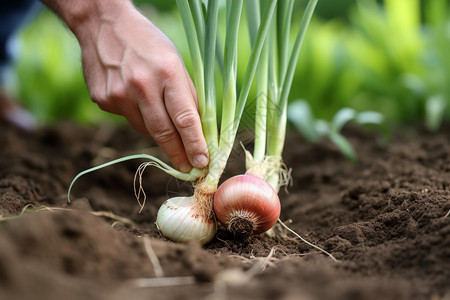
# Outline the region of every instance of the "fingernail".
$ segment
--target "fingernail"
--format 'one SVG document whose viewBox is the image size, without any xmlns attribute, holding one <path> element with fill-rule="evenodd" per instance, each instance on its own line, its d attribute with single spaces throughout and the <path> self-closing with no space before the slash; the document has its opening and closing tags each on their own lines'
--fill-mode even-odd
<svg viewBox="0 0 450 300">
<path fill-rule="evenodd" d="M 184 173 L 185 173 L 189 172 L 192 168 L 192 166 L 188 163 L 182 163 L 181 165 L 180 163 L 179 170 Z"/>
<path fill-rule="evenodd" d="M 205 154 L 198 154 L 196 155 L 195 155 L 192 161 L 194 166 L 194 167 L 199 168 L 203 168 L 207 166 L 209 161 Z"/>
</svg>

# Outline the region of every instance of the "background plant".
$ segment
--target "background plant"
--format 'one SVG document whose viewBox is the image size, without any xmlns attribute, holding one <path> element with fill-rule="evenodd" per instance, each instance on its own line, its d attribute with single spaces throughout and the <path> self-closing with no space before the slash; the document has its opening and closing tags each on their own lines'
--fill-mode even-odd
<svg viewBox="0 0 450 300">
<path fill-rule="evenodd" d="M 376 110 L 382 113 L 391 125 L 414 124 L 425 122 L 429 129 L 435 130 L 441 122 L 450 118 L 448 104 L 450 95 L 446 84 L 449 80 L 449 57 L 445 54 L 450 43 L 449 24 L 450 13 L 448 1 L 442 0 L 421 1 L 417 0 L 386 0 L 381 2 L 373 0 L 357 0 L 349 11 L 347 20 L 335 19 L 329 21 L 317 20 L 311 27 L 311 34 L 315 37 L 306 41 L 304 58 L 299 66 L 298 74 L 299 82 L 306 82 L 302 86 L 292 91 L 291 99 L 300 98 L 307 100 L 316 114 L 321 118 L 330 119 L 337 110 L 343 107 L 351 107 L 359 110 Z"/>
<path fill-rule="evenodd" d="M 16 49 L 17 58 L 14 65 L 15 74 L 11 81 L 13 86 L 10 87 L 23 102 L 26 107 L 31 110 L 40 123 L 47 124 L 63 119 L 71 119 L 84 124 L 100 122 L 119 119 L 98 109 L 96 105 L 89 100 L 89 93 L 85 84 L 81 69 L 80 50 L 75 38 L 61 23 L 53 13 L 44 10 L 31 24 L 22 30 L 18 38 L 13 44 Z"/>
<path fill-rule="evenodd" d="M 328 139 L 335 144 L 342 154 L 350 160 L 354 162 L 357 160 L 357 154 L 348 139 L 343 135 L 342 131 L 347 124 L 351 122 L 361 125 L 365 125 L 369 124 L 376 125 L 382 125 L 384 120 L 384 116 L 378 112 L 372 111 L 368 111 L 358 112 L 351 108 L 341 108 L 333 117 L 330 121 L 328 121 L 321 119 L 316 119 L 308 103 L 303 100 L 296 100 L 289 105 L 287 117 L 299 133 L 309 142 L 315 143 L 323 139 Z"/>
<path fill-rule="evenodd" d="M 333 8 L 338 1 L 320 0 L 308 33 L 312 37 L 305 41 L 302 51 L 302 57 L 296 70 L 289 99 L 306 99 L 317 118 L 329 120 L 343 107 L 351 107 L 358 111 L 376 110 L 382 113 L 389 124 L 425 124 L 430 130 L 436 130 L 442 122 L 450 121 L 450 90 L 448 83 L 450 79 L 450 59 L 447 53 L 450 48 L 450 6 L 448 0 L 346 0 L 338 5 L 342 11 Z M 18 54 L 15 66 L 16 80 L 12 88 L 44 124 L 64 118 L 69 118 L 85 123 L 110 120 L 110 116 L 91 103 L 82 78 L 78 47 L 73 37 L 51 13 L 44 12 L 20 33 Z M 181 21 L 172 1 L 157 2 L 141 0 L 136 2 L 142 9 L 175 43 L 190 70 L 191 65 L 187 44 L 180 29 Z M 249 56 L 250 45 L 245 34 L 240 34 L 239 60 Z M 242 83 L 245 66 L 238 65 L 237 72 L 238 88 Z M 305 1 L 298 1 L 295 11 L 303 9 Z M 249 98 L 256 98 L 256 90 L 253 85 Z M 224 29 L 219 27 L 219 32 L 223 36 Z M 148 3 L 157 4 L 157 9 Z"/>
</svg>

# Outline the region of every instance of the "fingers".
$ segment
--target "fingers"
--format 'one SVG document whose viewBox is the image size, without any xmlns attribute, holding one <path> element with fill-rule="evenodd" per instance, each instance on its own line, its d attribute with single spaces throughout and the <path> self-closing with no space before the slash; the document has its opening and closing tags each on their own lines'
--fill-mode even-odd
<svg viewBox="0 0 450 300">
<path fill-rule="evenodd" d="M 165 108 L 161 98 L 157 101 L 153 101 L 143 100 L 139 101 L 139 108 L 142 115 L 145 126 L 151 136 L 158 144 L 167 155 L 176 168 L 183 172 L 190 172 L 191 166 L 187 157 L 182 141 Z"/>
<path fill-rule="evenodd" d="M 148 98 L 151 100 L 141 100 L 139 106 L 142 115 L 147 129 L 152 137 L 160 146 L 167 155 L 174 165 L 182 171 L 186 172 L 190 170 L 192 166 L 199 168 L 203 168 L 207 166 L 208 160 L 207 148 L 203 136 L 200 119 L 191 93 L 186 91 L 187 85 L 183 85 L 182 92 L 175 93 L 176 87 L 165 87 L 163 94 L 158 99 L 155 97 Z M 181 96 L 181 93 L 185 98 L 188 94 L 188 99 L 184 101 L 173 100 Z"/>
<path fill-rule="evenodd" d="M 207 146 L 204 140 L 200 120 L 197 111 L 192 108 L 194 107 L 182 107 L 179 111 L 171 108 L 172 104 L 175 108 L 177 104 L 167 103 L 167 108 L 177 130 L 180 135 L 185 150 L 190 163 L 197 168 L 203 168 L 207 166 L 209 159 L 208 160 Z"/>
<path fill-rule="evenodd" d="M 170 73 L 166 80 L 164 92 L 164 101 L 166 109 L 173 123 L 181 138 L 188 158 L 193 167 L 202 168 L 206 167 L 209 161 L 207 146 L 202 130 L 200 117 L 198 111 L 195 96 L 195 91 L 192 82 L 187 74 L 184 70 L 184 65 L 179 61 L 179 72 Z"/>
<path fill-rule="evenodd" d="M 209 161 L 206 142 L 204 138 L 195 98 L 195 89 L 188 75 L 181 58 L 177 53 L 168 53 L 163 57 L 159 57 L 160 66 L 155 67 L 158 71 L 149 78 L 143 75 L 144 70 L 134 69 L 134 85 L 139 87 L 138 105 L 148 132 L 164 151 L 175 166 L 185 172 L 190 170 L 192 166 L 200 169 L 206 167 Z M 160 83 L 160 89 L 156 88 L 155 82 Z"/>
<path fill-rule="evenodd" d="M 176 83 L 181 83 L 183 94 L 188 94 L 189 108 L 188 113 L 182 112 L 177 114 L 178 109 L 184 109 L 184 105 L 177 108 L 177 103 L 172 104 L 168 103 L 167 107 L 172 108 L 177 117 L 178 129 L 174 124 L 166 108 L 165 102 L 172 102 L 171 97 L 165 97 L 165 89 L 163 83 L 157 86 L 151 83 L 161 81 L 159 72 L 149 75 L 143 69 L 137 68 L 133 72 L 129 72 L 123 77 L 119 69 L 110 69 L 102 74 L 106 77 L 103 81 L 107 84 L 93 84 L 91 91 L 91 96 L 101 109 L 124 116 L 132 127 L 141 134 L 153 138 L 167 155 L 174 166 L 181 171 L 188 172 L 192 167 L 203 168 L 209 163 L 206 155 L 194 159 L 196 152 L 191 150 L 194 142 L 192 138 L 187 138 L 190 148 L 185 146 L 182 139 L 183 134 L 190 133 L 186 131 L 191 127 L 190 122 L 197 123 L 197 133 L 203 138 L 200 122 L 191 89 L 186 79 Z M 186 153 L 190 154 L 190 160 Z M 173 89 L 169 87 L 169 91 Z"/>
</svg>

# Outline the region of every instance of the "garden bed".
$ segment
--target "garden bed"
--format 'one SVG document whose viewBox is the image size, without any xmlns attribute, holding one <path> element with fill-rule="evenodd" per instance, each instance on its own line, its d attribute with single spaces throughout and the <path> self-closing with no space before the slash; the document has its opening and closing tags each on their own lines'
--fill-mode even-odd
<svg viewBox="0 0 450 300">
<path fill-rule="evenodd" d="M 128 129 L 103 126 L 93 129 L 82 128 L 72 124 L 63 123 L 32 133 L 22 132 L 3 123 L 0 136 L 0 214 L 5 220 L 0 223 L 0 299 L 310 299 L 450 299 L 450 135 L 449 126 L 436 135 L 417 132 L 393 136 L 388 144 L 358 129 L 345 131 L 359 155 L 359 163 L 353 164 L 344 159 L 334 146 L 326 142 L 315 145 L 309 144 L 295 134 L 289 135 L 284 156 L 287 165 L 292 168 L 293 185 L 281 192 L 282 220 L 306 239 L 332 253 L 338 263 L 304 243 L 277 225 L 273 236 L 263 235 L 244 240 L 235 240 L 220 228 L 216 238 L 203 248 L 195 244 L 182 245 L 170 242 L 161 237 L 154 224 L 159 206 L 168 197 L 189 192 L 191 185 L 173 179 L 157 169 L 146 169 L 144 188 L 149 198 L 141 214 L 133 193 L 133 178 L 140 161 L 130 161 L 83 176 L 74 186 L 71 205 L 67 204 L 67 190 L 71 180 L 80 171 L 108 160 L 129 154 L 144 152 L 163 158 L 163 153 L 155 145 Z M 237 146 L 224 177 L 243 171 L 242 150 Z M 153 278 L 144 282 L 136 278 Z"/>
</svg>

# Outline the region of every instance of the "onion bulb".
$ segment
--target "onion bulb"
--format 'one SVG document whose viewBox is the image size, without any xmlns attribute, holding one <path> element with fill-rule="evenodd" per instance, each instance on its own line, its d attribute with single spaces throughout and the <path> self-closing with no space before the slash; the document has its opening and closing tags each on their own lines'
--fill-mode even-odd
<svg viewBox="0 0 450 300">
<path fill-rule="evenodd" d="M 270 184 L 258 177 L 248 174 L 234 176 L 221 184 L 215 194 L 213 206 L 217 219 L 230 231 L 239 236 L 247 236 L 262 233 L 270 229 L 276 222 L 279 217 L 281 208 L 277 193 Z"/>
<path fill-rule="evenodd" d="M 213 214 L 205 214 L 199 206 L 194 196 L 190 197 L 177 197 L 169 199 L 162 204 L 157 214 L 156 224 L 162 235 L 167 238 L 175 242 L 188 242 L 193 240 L 199 242 L 202 246 L 212 240 L 217 230 L 217 224 Z"/>
</svg>

